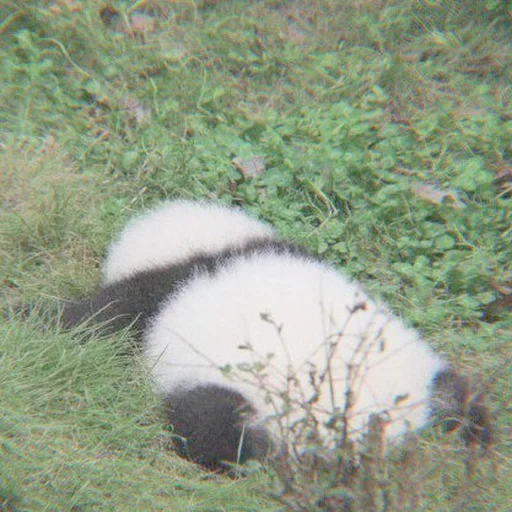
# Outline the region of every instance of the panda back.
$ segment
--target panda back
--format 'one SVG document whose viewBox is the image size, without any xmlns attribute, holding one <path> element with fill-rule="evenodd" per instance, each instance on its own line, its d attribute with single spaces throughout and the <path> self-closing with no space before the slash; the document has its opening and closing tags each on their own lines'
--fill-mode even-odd
<svg viewBox="0 0 512 512">
<path fill-rule="evenodd" d="M 231 247 L 235 248 L 240 247 L 252 240 L 266 238 L 271 239 L 274 235 L 271 227 L 237 209 L 214 203 L 180 200 L 173 200 L 165 203 L 136 217 L 129 222 L 116 241 L 110 246 L 103 267 L 103 284 L 108 285 L 141 272 L 182 262 L 198 254 L 211 254 Z"/>
</svg>

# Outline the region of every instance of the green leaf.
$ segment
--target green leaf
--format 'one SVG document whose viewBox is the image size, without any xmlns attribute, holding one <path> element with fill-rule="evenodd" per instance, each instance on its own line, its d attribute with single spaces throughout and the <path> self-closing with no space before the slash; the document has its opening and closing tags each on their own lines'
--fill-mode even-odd
<svg viewBox="0 0 512 512">
<path fill-rule="evenodd" d="M 435 247 L 440 250 L 447 250 L 451 249 L 455 246 L 456 242 L 456 240 L 451 236 L 447 234 L 445 234 L 440 236 L 435 239 Z"/>
</svg>

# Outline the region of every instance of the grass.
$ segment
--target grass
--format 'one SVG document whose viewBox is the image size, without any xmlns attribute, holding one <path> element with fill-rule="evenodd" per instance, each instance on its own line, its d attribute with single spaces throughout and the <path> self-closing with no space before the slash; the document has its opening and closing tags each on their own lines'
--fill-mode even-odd
<svg viewBox="0 0 512 512">
<path fill-rule="evenodd" d="M 142 367 L 119 353 L 126 339 L 92 340 L 82 346 L 72 342 L 67 333 L 45 332 L 41 324 L 14 323 L 2 328 L 2 365 L 0 373 L 2 396 L 0 494 L 5 510 L 166 510 L 172 502 L 172 510 L 246 510 L 244 501 L 254 494 L 248 481 L 239 483 L 237 492 L 232 492 L 233 482 L 223 482 L 216 477 L 207 478 L 197 469 L 169 455 L 171 432 L 163 428 L 156 418 L 156 401 L 147 383 Z M 254 496 L 254 505 L 262 500 Z"/>
<path fill-rule="evenodd" d="M 512 117 L 510 3 L 505 1 L 329 0 L 307 2 L 112 2 L 109 10 L 97 0 L 48 2 L 0 0 L 1 147 L 0 176 L 0 272 L 5 310 L 18 301 L 47 303 L 88 294 L 98 283 L 98 267 L 109 240 L 131 214 L 166 197 L 209 197 L 240 205 L 274 224 L 283 237 L 298 242 L 358 278 L 420 330 L 459 367 L 482 379 L 495 409 L 500 436 L 497 445 L 468 480 L 463 449 L 454 441 L 422 437 L 412 477 L 418 490 L 417 510 L 507 511 L 512 498 L 511 394 L 512 390 L 510 290 L 512 286 Z M 71 335 L 54 330 L 37 317 L 29 322 L 0 318 L 1 439 L 0 508 L 7 510 L 277 510 L 281 506 L 268 493 L 272 472 L 259 471 L 245 479 L 233 481 L 204 474 L 166 450 L 171 432 L 160 422 L 157 402 L 148 388 L 142 365 L 117 354 L 126 336 L 79 345 Z M 255 179 L 244 178 L 231 162 L 263 156 L 265 171 Z M 390 462 L 389 476 L 394 483 L 401 466 Z"/>
</svg>

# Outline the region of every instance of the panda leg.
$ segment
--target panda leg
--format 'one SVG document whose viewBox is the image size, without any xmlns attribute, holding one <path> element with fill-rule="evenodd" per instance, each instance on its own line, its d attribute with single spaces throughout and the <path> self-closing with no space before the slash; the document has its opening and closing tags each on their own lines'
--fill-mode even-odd
<svg viewBox="0 0 512 512">
<path fill-rule="evenodd" d="M 223 469 L 231 463 L 242 463 L 249 459 L 263 459 L 272 451 L 272 442 L 270 436 L 263 427 L 251 424 L 256 411 L 241 393 L 223 386 L 212 384 L 206 384 L 177 390 L 169 393 L 164 397 L 165 414 L 169 423 L 173 425 L 175 433 L 182 439 L 177 443 L 177 450 L 180 455 L 213 470 Z"/>
</svg>

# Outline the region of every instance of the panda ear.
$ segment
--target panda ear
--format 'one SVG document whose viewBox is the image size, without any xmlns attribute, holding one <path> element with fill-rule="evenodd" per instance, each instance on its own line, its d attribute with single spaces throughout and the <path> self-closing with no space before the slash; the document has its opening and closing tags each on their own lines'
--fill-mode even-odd
<svg viewBox="0 0 512 512">
<path fill-rule="evenodd" d="M 461 437 L 468 446 L 477 443 L 488 447 L 493 441 L 493 433 L 491 413 L 485 404 L 483 394 L 477 394 L 473 395 L 468 378 L 461 375 L 451 368 L 447 368 L 437 373 L 433 380 L 431 402 L 431 413 L 435 424 L 441 424 L 446 431 L 458 430 Z"/>
</svg>

